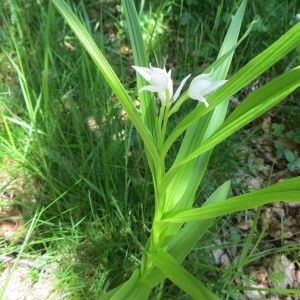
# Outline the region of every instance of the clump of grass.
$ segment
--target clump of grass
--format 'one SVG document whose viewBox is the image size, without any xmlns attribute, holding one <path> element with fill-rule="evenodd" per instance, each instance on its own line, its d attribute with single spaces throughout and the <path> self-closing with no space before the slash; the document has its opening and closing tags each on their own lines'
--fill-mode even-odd
<svg viewBox="0 0 300 300">
<path fill-rule="evenodd" d="M 124 116 L 119 104 L 99 72 L 51 6 L 44 3 L 17 3 L 13 1 L 1 8 L 3 40 L 0 62 L 7 70 L 1 79 L 1 96 L 1 128 L 0 133 L 1 157 L 10 156 L 24 172 L 34 178 L 36 204 L 29 208 L 31 215 L 32 232 L 20 247 L 13 246 L 2 250 L 4 254 L 13 252 L 30 253 L 37 256 L 45 253 L 57 258 L 61 264 L 59 289 L 61 285 L 67 284 L 70 291 L 74 296 L 98 297 L 107 289 L 116 286 L 125 280 L 122 274 L 129 276 L 141 257 L 142 247 L 149 236 L 148 227 L 153 209 L 153 196 L 151 190 L 150 172 L 144 160 L 143 147 L 130 121 Z M 155 62 L 164 61 L 170 65 L 175 66 L 178 76 L 188 70 L 197 73 L 206 64 L 214 60 L 230 20 L 230 16 L 235 9 L 225 1 L 214 3 L 214 15 L 210 14 L 211 8 L 206 2 L 200 11 L 196 2 L 189 1 L 189 5 L 161 4 L 154 3 L 150 10 L 145 6 L 141 13 L 145 21 L 149 21 L 148 32 L 149 40 L 156 48 L 149 47 L 149 55 Z M 76 8 L 110 60 L 124 82 L 134 81 L 128 71 L 132 59 L 130 54 L 120 54 L 120 42 L 126 41 L 123 29 L 119 24 L 117 8 L 102 3 L 100 9 L 91 2 Z M 279 28 L 267 28 L 262 22 L 245 45 L 246 53 L 242 47 L 237 57 L 236 67 L 240 66 L 261 50 L 256 38 L 270 36 Z M 269 18 L 276 18 L 276 12 L 286 11 L 286 15 L 276 24 L 286 31 L 291 13 L 296 7 L 295 2 L 284 2 L 274 8 L 270 5 L 265 8 L 270 10 Z M 236 264 L 226 271 L 211 267 L 219 272 L 219 290 L 231 291 L 231 279 L 239 272 Z M 211 178 L 217 181 L 228 172 L 228 164 L 212 166 Z M 167 283 L 162 295 L 170 297 L 179 295 L 179 291 Z M 194 269 L 194 273 L 201 273 L 202 262 L 210 259 L 208 250 Z M 203 194 L 209 194 L 213 187 L 209 186 L 199 189 L 199 202 L 203 201 Z M 159 34 L 165 27 L 176 34 Z M 253 2 L 253 11 L 262 11 L 258 3 Z M 106 22 L 113 15 L 114 24 Z M 239 167 L 231 163 L 232 172 Z M 114 31 L 108 35 L 103 28 Z M 221 153 L 217 152 L 219 165 Z M 256 243 L 252 234 L 250 242 Z M 193 256 L 200 256 L 196 249 Z M 170 16 L 163 17 L 166 10 Z M 286 61 L 279 69 L 287 66 Z M 212 241 L 207 237 L 208 244 Z"/>
</svg>

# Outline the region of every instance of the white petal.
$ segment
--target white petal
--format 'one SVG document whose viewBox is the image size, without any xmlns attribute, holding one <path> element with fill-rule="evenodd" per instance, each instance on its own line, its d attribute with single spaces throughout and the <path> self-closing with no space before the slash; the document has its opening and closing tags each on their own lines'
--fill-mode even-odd
<svg viewBox="0 0 300 300">
<path fill-rule="evenodd" d="M 153 74 L 154 73 L 155 73 L 165 77 L 168 77 L 168 73 L 167 73 L 165 68 L 161 69 L 162 68 L 156 68 L 151 66 L 151 65 L 150 63 L 150 68 Z"/>
<path fill-rule="evenodd" d="M 212 71 L 208 74 L 201 74 L 197 76 L 192 80 L 191 85 L 200 80 L 206 79 L 208 80 L 212 80 L 211 77 L 213 71 Z"/>
<path fill-rule="evenodd" d="M 190 84 L 190 86 L 188 92 L 189 97 L 193 99 L 198 99 L 198 96 L 201 95 L 207 94 L 206 90 L 208 90 L 211 84 L 211 82 L 210 80 L 202 79 L 198 79 Z"/>
<path fill-rule="evenodd" d="M 152 70 L 148 68 L 135 66 L 132 66 L 144 79 L 148 81 L 151 80 L 151 74 Z"/>
<path fill-rule="evenodd" d="M 163 73 L 155 71 L 152 71 L 151 74 L 151 79 L 147 81 L 153 85 L 159 86 L 162 90 L 164 90 L 168 88 L 168 81 L 170 80 L 167 73 Z"/>
<path fill-rule="evenodd" d="M 161 71 L 166 73 L 165 67 L 164 69 L 153 67 L 151 66 L 151 62 L 149 65 L 151 70 L 158 71 L 158 72 Z"/>
<path fill-rule="evenodd" d="M 222 80 L 218 81 L 212 81 L 209 87 L 207 87 L 202 95 L 206 95 L 210 93 L 215 90 L 221 86 L 228 81 L 226 80 Z"/>
<path fill-rule="evenodd" d="M 168 100 L 169 102 L 173 95 L 173 82 L 171 78 L 171 71 L 170 69 L 167 73 L 165 67 L 164 69 L 158 68 L 153 68 L 150 63 L 150 68 L 146 68 L 142 67 L 134 66 L 133 67 L 144 79 L 150 83 L 151 84 L 142 88 L 141 88 L 139 92 L 145 91 L 156 92 L 158 93 L 158 96 L 161 101 L 162 105 L 165 105 L 166 99 L 166 92 L 164 91 L 168 90 L 168 94 L 169 98 Z"/>
<path fill-rule="evenodd" d="M 191 75 L 190 73 L 189 75 L 184 78 L 180 84 L 173 97 L 172 102 L 175 102 L 179 96 L 182 89 L 185 83 Z"/>
<path fill-rule="evenodd" d="M 196 97 L 196 95 L 201 94 L 201 95 L 205 93 L 206 90 L 208 90 L 211 84 L 211 79 L 209 78 L 205 79 L 201 79 L 198 77 L 199 78 L 195 78 L 190 85 L 188 92 L 188 95 L 192 98 Z"/>
<path fill-rule="evenodd" d="M 165 89 L 162 91 L 158 92 L 158 96 L 160 100 L 162 105 L 165 106 L 166 100 L 167 102 L 166 95 L 167 97 L 166 93 L 166 89 Z M 168 88 L 167 88 L 169 92 L 168 95 L 168 100 L 169 102 L 171 98 L 172 100 L 173 90 L 173 82 L 170 78 L 168 84 Z"/>
<path fill-rule="evenodd" d="M 165 90 L 158 92 L 158 97 L 160 100 L 162 106 L 165 106 L 166 100 L 166 95 Z"/>
<path fill-rule="evenodd" d="M 165 90 L 166 89 L 162 89 L 161 87 L 153 85 L 147 85 L 149 86 L 145 86 L 140 89 L 139 92 L 147 91 L 154 92 L 161 92 Z"/>
<path fill-rule="evenodd" d="M 209 105 L 205 98 L 203 96 L 199 95 L 198 96 L 198 97 L 194 99 L 204 103 L 207 108 Z"/>
</svg>

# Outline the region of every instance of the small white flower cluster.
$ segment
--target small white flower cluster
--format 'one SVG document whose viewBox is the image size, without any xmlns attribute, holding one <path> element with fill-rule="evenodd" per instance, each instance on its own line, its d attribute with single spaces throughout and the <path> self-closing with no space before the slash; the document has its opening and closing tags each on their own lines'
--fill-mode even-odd
<svg viewBox="0 0 300 300">
<path fill-rule="evenodd" d="M 157 92 L 162 106 L 166 106 L 167 97 L 171 103 L 176 101 L 186 81 L 187 81 L 191 74 L 185 77 L 182 81 L 180 85 L 173 96 L 173 82 L 171 78 L 171 69 L 168 73 L 165 69 L 157 68 L 153 68 L 150 63 L 150 68 L 134 66 L 133 67 L 144 79 L 150 83 L 150 85 L 144 87 L 138 92 L 146 91 Z M 226 80 L 214 81 L 211 79 L 212 72 L 208 74 L 203 74 L 199 75 L 193 79 L 189 87 L 188 92 L 188 96 L 192 99 L 197 100 L 204 103 L 207 108 L 209 105 L 204 96 L 210 93 L 222 85 L 226 82 Z"/>
</svg>

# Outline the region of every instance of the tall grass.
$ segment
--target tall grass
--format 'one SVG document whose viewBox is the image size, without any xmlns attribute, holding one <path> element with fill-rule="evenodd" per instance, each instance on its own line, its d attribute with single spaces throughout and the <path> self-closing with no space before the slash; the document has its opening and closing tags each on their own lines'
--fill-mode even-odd
<svg viewBox="0 0 300 300">
<path fill-rule="evenodd" d="M 140 139 L 104 79 L 50 3 L 11 1 L 0 7 L 1 25 L 0 140 L 0 164 L 4 164 L 4 158 L 9 157 L 24 174 L 26 178 L 34 178 L 35 201 L 30 208 L 29 224 L 33 224 L 33 230 L 21 247 L 12 246 L 0 249 L 3 254 L 15 252 L 40 254 L 46 252 L 59 259 L 64 271 L 60 271 L 61 285 L 67 285 L 74 298 L 99 296 L 107 289 L 116 286 L 129 277 L 135 266 L 139 264 L 143 247 L 148 238 L 153 209 L 153 198 L 149 168 L 145 162 L 145 154 Z M 200 10 L 198 2 L 163 3 L 155 1 L 141 8 L 140 17 L 145 23 L 145 35 L 153 46 L 148 48 L 150 60 L 157 63 L 162 61 L 176 66 L 175 73 L 178 78 L 190 69 L 195 74 L 214 60 L 230 22 L 230 15 L 237 9 L 226 1 L 216 2 L 204 1 Z M 134 74 L 127 71 L 132 63 L 131 52 L 121 52 L 127 47 L 126 29 L 121 21 L 118 6 L 108 3 L 79 2 L 69 2 L 94 37 L 102 51 L 106 54 L 122 81 L 128 83 L 128 90 L 134 85 Z M 297 1 L 284 1 L 274 7 L 261 7 L 258 1 L 252 1 L 253 14 L 249 13 L 249 21 L 258 11 L 264 16 L 263 9 L 269 9 L 269 19 L 280 17 L 276 24 L 284 32 L 288 28 L 291 16 L 295 15 Z M 273 21 L 274 28 L 261 24 L 238 53 L 236 67 L 244 64 L 262 49 L 256 36 L 263 37 L 268 44 L 268 36 L 279 35 Z M 180 292 L 171 286 L 160 293 L 166 297 L 179 296 Z M 218 174 L 226 174 L 225 166 L 218 166 L 214 179 L 219 180 Z M 208 186 L 199 191 L 199 202 L 212 188 Z M 225 272 L 223 281 L 229 282 L 236 270 Z M 201 257 L 195 271 L 201 273 L 201 262 L 209 258 Z M 276 67 L 282 69 L 286 68 L 288 60 Z M 232 288 L 227 285 L 220 285 L 220 290 Z M 176 114 L 176 122 L 182 118 L 181 114 Z M 184 105 L 184 112 L 191 109 L 188 105 Z"/>
</svg>

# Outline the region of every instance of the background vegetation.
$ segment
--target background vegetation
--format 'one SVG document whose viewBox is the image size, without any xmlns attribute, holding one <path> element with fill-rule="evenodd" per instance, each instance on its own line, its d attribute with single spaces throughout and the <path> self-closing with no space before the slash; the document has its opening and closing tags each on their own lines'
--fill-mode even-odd
<svg viewBox="0 0 300 300">
<path fill-rule="evenodd" d="M 119 284 L 129 277 L 135 265 L 139 263 L 142 247 L 148 238 L 153 206 L 152 185 L 141 142 L 125 113 L 95 66 L 61 17 L 48 1 L 30 1 L 15 0 L 5 1 L 0 10 L 1 23 L 0 40 L 0 154 L 2 207 L 6 213 L 2 215 L 0 249 L 3 257 L 13 255 L 19 258 L 40 259 L 45 266 L 55 261 L 56 290 L 62 291 L 71 299 L 96 299 L 102 292 Z M 199 187 L 198 200 L 200 204 L 220 183 L 228 179 L 233 179 L 232 194 L 238 194 L 292 176 L 299 175 L 300 161 L 298 156 L 299 146 L 300 111 L 298 91 L 282 104 L 215 149 L 205 183 Z M 153 66 L 171 68 L 175 78 L 182 78 L 185 73 L 197 74 L 214 61 L 231 19 L 240 2 L 231 0 L 211 1 L 182 0 L 178 1 L 136 1 L 149 59 Z M 186 261 L 186 267 L 209 285 L 214 283 L 220 296 L 239 297 L 234 288 L 234 279 L 238 276 L 236 264 L 241 255 L 248 234 L 234 226 L 242 220 L 253 220 L 258 229 L 250 236 L 256 255 L 256 261 L 273 253 L 284 252 L 292 261 L 299 260 L 299 246 L 285 243 L 285 236 L 274 237 L 267 232 L 267 227 L 259 227 L 253 210 L 220 220 L 211 228 L 211 233 Z M 133 60 L 119 1 L 70 1 L 71 7 L 82 20 L 138 105 L 134 71 L 131 67 Z M 299 20 L 300 7 L 297 0 L 267 1 L 249 0 L 242 33 L 253 19 L 258 20 L 248 38 L 236 51 L 230 73 L 234 73 L 248 61 L 267 47 Z M 231 103 L 233 107 L 261 85 L 299 63 L 300 50 L 292 53 L 233 99 Z M 233 253 L 231 263 L 225 269 L 216 263 L 213 250 L 220 248 Z M 161 293 L 162 298 L 185 299 L 184 295 L 167 282 Z M 190 108 L 188 100 L 174 119 L 176 123 Z M 8 222 L 15 224 L 10 236 L 2 226 Z M 203 263 L 211 262 L 211 270 L 202 269 Z M 26 234 L 20 233 L 23 226 L 33 229 Z M 31 277 L 37 276 L 38 271 L 31 271 Z M 245 267 L 254 262 L 245 260 Z M 2 259 L 3 271 L 7 262 Z"/>
</svg>

